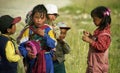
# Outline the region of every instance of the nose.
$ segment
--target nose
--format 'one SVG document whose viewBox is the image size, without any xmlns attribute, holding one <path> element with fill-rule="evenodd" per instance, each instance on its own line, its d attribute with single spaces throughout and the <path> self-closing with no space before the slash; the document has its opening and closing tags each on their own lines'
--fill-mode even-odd
<svg viewBox="0 0 120 73">
<path fill-rule="evenodd" d="M 41 20 L 41 18 L 38 18 L 39 23 Z"/>
</svg>

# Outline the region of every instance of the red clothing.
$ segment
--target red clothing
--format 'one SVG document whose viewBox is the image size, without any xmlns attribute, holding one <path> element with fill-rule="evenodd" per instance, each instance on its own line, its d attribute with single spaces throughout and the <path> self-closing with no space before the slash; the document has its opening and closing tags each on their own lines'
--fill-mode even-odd
<svg viewBox="0 0 120 73">
<path fill-rule="evenodd" d="M 90 44 L 89 52 L 88 57 L 88 63 L 87 72 L 85 73 L 108 73 L 108 49 L 110 45 L 111 40 L 110 37 L 110 26 L 107 26 L 106 28 L 100 31 L 101 30 L 97 29 L 94 31 L 94 34 L 92 38 L 94 41 L 94 42 Z"/>
<path fill-rule="evenodd" d="M 32 73 L 46 73 L 46 69 L 45 56 L 44 55 L 46 51 L 45 50 L 41 50 L 38 54 L 37 59 L 34 66 L 32 70 Z"/>
</svg>

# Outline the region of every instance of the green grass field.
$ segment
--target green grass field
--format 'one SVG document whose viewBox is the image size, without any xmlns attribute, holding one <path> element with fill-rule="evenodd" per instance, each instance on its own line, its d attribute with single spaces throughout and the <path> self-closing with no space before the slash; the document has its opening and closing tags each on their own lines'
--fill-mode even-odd
<svg viewBox="0 0 120 73">
<path fill-rule="evenodd" d="M 111 24 L 112 40 L 111 44 L 109 48 L 109 73 L 120 73 L 120 41 L 120 33 L 119 35 L 120 29 L 120 4 L 119 0 L 113 0 L 115 1 L 109 0 L 97 0 L 99 1 L 93 0 L 71 0 L 72 2 L 72 4 L 66 7 L 60 9 L 60 15 L 57 20 L 56 22 L 57 22 L 61 21 L 64 22 L 71 27 L 71 30 L 68 31 L 68 35 L 67 35 L 66 39 L 68 42 L 71 48 L 71 50 L 70 54 L 66 55 L 66 60 L 65 62 L 67 73 L 85 73 L 86 67 L 87 66 L 86 59 L 87 61 L 88 44 L 82 41 L 82 38 L 81 40 L 83 33 L 82 35 L 83 30 L 86 30 L 91 32 L 92 33 L 96 27 L 95 26 L 92 21 L 91 17 L 90 16 L 90 11 L 97 6 L 102 5 L 109 7 L 111 10 L 111 14 L 112 22 Z M 20 27 L 20 24 L 16 34 L 14 36 L 16 37 L 19 33 L 19 31 L 23 28 L 24 24 L 22 22 Z"/>
</svg>

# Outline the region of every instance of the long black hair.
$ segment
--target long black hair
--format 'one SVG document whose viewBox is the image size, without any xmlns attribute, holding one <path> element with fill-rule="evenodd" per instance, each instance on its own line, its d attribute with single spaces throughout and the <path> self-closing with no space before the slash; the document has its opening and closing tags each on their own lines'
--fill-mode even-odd
<svg viewBox="0 0 120 73">
<path fill-rule="evenodd" d="M 100 30 L 103 30 L 106 26 L 111 24 L 111 18 L 110 13 L 110 9 L 107 8 L 103 6 L 100 6 L 96 8 L 91 11 L 91 17 L 98 17 L 103 20 L 100 22 L 100 27 L 99 25 Z"/>
</svg>

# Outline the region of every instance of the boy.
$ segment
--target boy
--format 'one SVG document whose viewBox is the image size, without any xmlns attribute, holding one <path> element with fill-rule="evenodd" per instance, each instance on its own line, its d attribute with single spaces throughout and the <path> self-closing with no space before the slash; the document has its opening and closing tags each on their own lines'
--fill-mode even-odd
<svg viewBox="0 0 120 73">
<path fill-rule="evenodd" d="M 69 46 L 64 40 L 66 36 L 67 32 L 70 28 L 71 27 L 69 27 L 65 24 L 63 22 L 59 22 L 57 25 L 60 29 L 61 33 L 60 31 L 60 35 L 58 39 L 57 40 L 57 44 L 55 53 L 55 57 L 53 57 L 54 69 L 54 73 L 66 73 L 64 62 L 65 60 L 65 54 L 68 54 L 70 51 L 70 47 Z"/>
<path fill-rule="evenodd" d="M 13 42 L 14 40 L 9 36 L 15 33 L 16 29 L 16 25 L 15 24 L 19 22 L 21 19 L 21 17 L 12 18 L 12 17 L 8 15 L 4 15 L 0 17 L 0 32 L 1 30 L 0 39 L 0 57 L 1 55 L 0 62 L 0 73 L 17 73 L 17 63 L 20 59 L 20 54 L 18 50 L 16 50 L 15 44 Z"/>
</svg>

